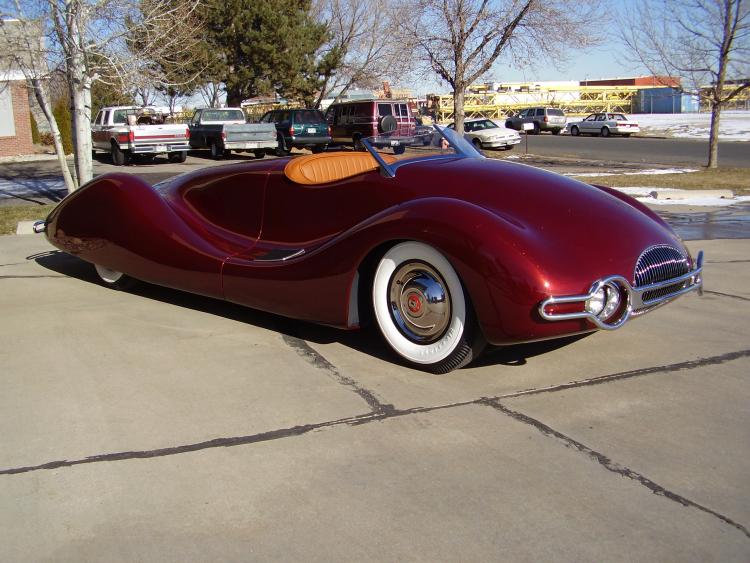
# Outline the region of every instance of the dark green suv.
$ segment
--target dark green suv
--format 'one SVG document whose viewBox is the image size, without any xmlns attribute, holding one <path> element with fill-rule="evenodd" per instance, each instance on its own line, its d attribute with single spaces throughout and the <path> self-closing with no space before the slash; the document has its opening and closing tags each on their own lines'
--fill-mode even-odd
<svg viewBox="0 0 750 563">
<path fill-rule="evenodd" d="M 260 123 L 274 123 L 277 131 L 278 147 L 276 151 L 279 156 L 288 155 L 292 148 L 308 148 L 314 153 L 322 152 L 332 141 L 330 128 L 324 116 L 320 111 L 313 109 L 277 109 L 268 112 L 260 119 Z"/>
</svg>

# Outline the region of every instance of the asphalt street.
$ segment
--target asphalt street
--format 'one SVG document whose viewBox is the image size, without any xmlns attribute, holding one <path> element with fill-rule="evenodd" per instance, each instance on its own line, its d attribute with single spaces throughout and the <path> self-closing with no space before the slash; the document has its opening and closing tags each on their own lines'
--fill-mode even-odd
<svg viewBox="0 0 750 563">
<path fill-rule="evenodd" d="M 0 237 L 0 386 L 0 558 L 4 561 L 364 561 L 747 562 L 750 558 L 750 374 L 749 240 L 699 241 L 688 246 L 706 250 L 705 296 L 690 295 L 615 330 L 576 339 L 495 349 L 467 368 L 439 377 L 401 367 L 373 332 L 340 332 L 146 284 L 130 292 L 117 292 L 96 284 L 91 266 L 51 248 L 41 235 Z"/>
</svg>

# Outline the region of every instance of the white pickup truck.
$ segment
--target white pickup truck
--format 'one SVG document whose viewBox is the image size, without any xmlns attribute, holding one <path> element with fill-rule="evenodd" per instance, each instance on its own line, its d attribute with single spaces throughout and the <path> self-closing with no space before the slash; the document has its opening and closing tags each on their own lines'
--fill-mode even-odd
<svg viewBox="0 0 750 563">
<path fill-rule="evenodd" d="M 183 124 L 162 124 L 158 115 L 145 109 L 129 106 L 103 107 L 98 113 L 92 125 L 92 147 L 94 151 L 110 152 L 114 165 L 124 165 L 130 163 L 134 155 L 154 156 L 158 154 L 167 154 L 170 162 L 184 162 L 189 148 L 189 128 Z"/>
</svg>

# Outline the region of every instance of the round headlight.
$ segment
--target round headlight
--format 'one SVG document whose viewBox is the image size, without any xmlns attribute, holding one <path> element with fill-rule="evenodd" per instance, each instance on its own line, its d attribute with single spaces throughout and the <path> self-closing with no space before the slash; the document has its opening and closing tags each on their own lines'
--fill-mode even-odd
<svg viewBox="0 0 750 563">
<path fill-rule="evenodd" d="M 607 291 L 604 286 L 600 286 L 597 290 L 585 303 L 585 308 L 587 312 L 597 316 L 602 312 L 605 307 L 607 300 Z"/>
<path fill-rule="evenodd" d="M 611 286 L 607 286 L 607 298 L 605 306 L 599 315 L 600 318 L 605 320 L 612 316 L 616 312 L 620 305 L 620 294 L 617 288 Z"/>
</svg>

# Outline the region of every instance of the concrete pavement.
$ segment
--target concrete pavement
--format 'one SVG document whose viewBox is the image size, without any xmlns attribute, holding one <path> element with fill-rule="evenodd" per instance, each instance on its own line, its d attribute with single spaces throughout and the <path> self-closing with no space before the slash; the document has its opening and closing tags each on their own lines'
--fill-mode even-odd
<svg viewBox="0 0 750 563">
<path fill-rule="evenodd" d="M 343 333 L 149 285 L 125 294 L 99 286 L 89 266 L 50 247 L 42 236 L 0 236 L 0 536 L 3 561 L 386 561 L 747 561 L 750 557 L 750 344 L 749 240 L 720 240 L 689 243 L 706 251 L 706 296 L 687 296 L 612 333 L 491 351 L 469 368 L 438 377 L 400 367 L 373 333 Z"/>
</svg>

